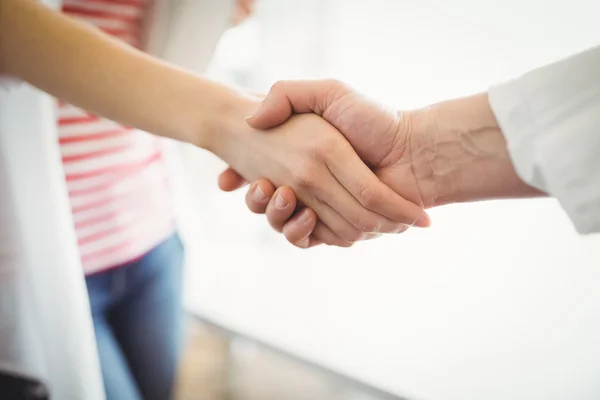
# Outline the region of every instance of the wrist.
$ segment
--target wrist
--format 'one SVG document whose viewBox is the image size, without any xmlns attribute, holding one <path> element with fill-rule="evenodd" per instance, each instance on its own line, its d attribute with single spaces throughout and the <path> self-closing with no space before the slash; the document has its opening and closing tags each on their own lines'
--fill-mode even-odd
<svg viewBox="0 0 600 400">
<path fill-rule="evenodd" d="M 198 91 L 197 100 L 189 102 L 189 109 L 187 113 L 190 117 L 185 126 L 185 136 L 189 138 L 189 142 L 201 148 L 208 150 L 223 159 L 225 155 L 231 151 L 231 146 L 237 141 L 236 137 L 249 129 L 246 123 L 246 118 L 254 113 L 258 107 L 259 103 L 240 92 L 227 86 L 211 83 L 213 87 L 209 94 Z"/>
<path fill-rule="evenodd" d="M 431 207 L 451 203 L 501 198 L 512 198 L 539 195 L 538 191 L 525 184 L 517 175 L 512 164 L 504 137 L 489 104 L 487 93 L 443 102 L 411 113 L 411 154 L 415 179 L 426 204 Z"/>
</svg>

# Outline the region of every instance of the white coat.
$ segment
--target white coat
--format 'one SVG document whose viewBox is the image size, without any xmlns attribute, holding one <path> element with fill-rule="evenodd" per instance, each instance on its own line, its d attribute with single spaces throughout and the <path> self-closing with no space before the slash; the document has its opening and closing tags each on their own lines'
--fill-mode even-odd
<svg viewBox="0 0 600 400">
<path fill-rule="evenodd" d="M 524 181 L 556 198 L 567 213 L 579 233 L 600 233 L 600 46 L 533 71 L 512 81 L 491 88 L 489 94 L 490 103 L 507 141 L 510 154 L 517 172 Z"/>
<path fill-rule="evenodd" d="M 76 400 L 102 400 L 104 396 L 83 272 L 81 268 L 58 145 L 54 99 L 24 83 L 0 79 L 0 371 L 13 371 L 41 379 L 48 385 L 53 399 Z M 198 72 L 204 69 L 220 36 L 227 27 L 232 12 L 233 0 L 154 0 L 154 11 L 146 33 L 148 52 Z M 41 0 L 52 7 L 60 8 L 60 0 Z"/>
</svg>

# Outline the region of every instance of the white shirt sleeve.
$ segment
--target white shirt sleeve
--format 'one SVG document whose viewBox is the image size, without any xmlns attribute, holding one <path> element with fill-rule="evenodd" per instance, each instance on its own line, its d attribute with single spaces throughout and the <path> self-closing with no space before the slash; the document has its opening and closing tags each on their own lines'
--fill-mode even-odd
<svg viewBox="0 0 600 400">
<path fill-rule="evenodd" d="M 580 234 L 600 232 L 600 46 L 531 72 L 517 79 L 491 88 L 489 92 L 490 103 L 507 141 L 510 154 L 517 173 L 527 183 L 555 197 L 566 211 Z"/>
</svg>

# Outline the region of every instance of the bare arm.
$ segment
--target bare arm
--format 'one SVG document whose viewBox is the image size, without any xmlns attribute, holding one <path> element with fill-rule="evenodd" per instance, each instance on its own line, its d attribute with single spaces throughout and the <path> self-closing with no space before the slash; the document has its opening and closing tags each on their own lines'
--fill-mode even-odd
<svg viewBox="0 0 600 400">
<path fill-rule="evenodd" d="M 180 69 L 162 62 L 56 12 L 33 0 L 2 0 L 0 4 L 0 73 L 13 75 L 55 96 L 110 119 L 160 135 L 193 143 L 209 150 L 214 143 L 208 134 L 216 122 L 214 118 L 232 112 L 251 112 L 254 103 L 247 101 L 232 89 L 192 75 Z"/>
<path fill-rule="evenodd" d="M 191 143 L 212 152 L 233 166 L 248 180 L 266 176 L 275 184 L 292 186 L 302 201 L 313 209 L 331 229 L 330 234 L 347 241 L 356 240 L 373 231 L 394 232 L 425 215 L 421 208 L 397 195 L 377 178 L 363 163 L 340 133 L 317 116 L 300 116 L 276 129 L 282 135 L 269 135 L 248 126 L 244 120 L 258 108 L 258 104 L 230 88 L 193 75 L 144 54 L 45 7 L 34 0 L 0 0 L 0 73 L 13 75 L 57 97 L 109 119 L 159 135 Z"/>
<path fill-rule="evenodd" d="M 509 154 L 505 138 L 489 104 L 487 93 L 446 101 L 407 114 L 411 151 L 411 168 L 421 192 L 432 200 L 431 206 L 438 206 L 443 204 L 491 199 L 533 197 L 543 195 L 540 191 L 525 183 L 516 173 Z"/>
</svg>

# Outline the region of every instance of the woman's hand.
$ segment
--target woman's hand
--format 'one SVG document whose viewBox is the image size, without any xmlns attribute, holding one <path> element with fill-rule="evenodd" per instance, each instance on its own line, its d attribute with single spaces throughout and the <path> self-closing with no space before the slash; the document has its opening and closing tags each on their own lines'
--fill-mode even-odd
<svg viewBox="0 0 600 400">
<path fill-rule="evenodd" d="M 300 248 L 310 248 L 323 243 L 312 235 L 317 223 L 317 217 L 314 211 L 309 208 L 303 207 L 298 207 L 297 201 L 294 192 L 288 187 L 280 187 L 276 189 L 271 182 L 265 179 L 260 179 L 252 184 L 246 195 L 246 204 L 251 211 L 258 214 L 266 214 L 269 223 L 274 230 L 283 234 L 289 242 Z M 339 246 L 346 247 L 350 247 L 353 243 L 344 241 L 336 244 Z M 365 239 L 379 236 L 381 234 L 366 234 Z M 227 179 L 227 174 L 223 174 L 221 179 Z M 223 187 L 223 182 L 220 182 L 220 186 Z"/>
<path fill-rule="evenodd" d="M 228 163 L 248 181 L 265 177 L 277 186 L 287 186 L 294 191 L 300 203 L 313 210 L 323 224 L 320 229 L 322 240 L 328 243 L 346 246 L 355 241 L 365 239 L 370 233 L 395 233 L 406 229 L 406 225 L 427 216 L 421 208 L 404 199 L 378 180 L 375 174 L 362 162 L 346 139 L 336 129 L 316 115 L 306 114 L 291 117 L 285 124 L 266 131 L 252 129 L 242 119 L 241 123 L 226 129 L 227 133 L 209 149 Z M 226 119 L 231 121 L 240 120 L 239 115 Z"/>
</svg>

